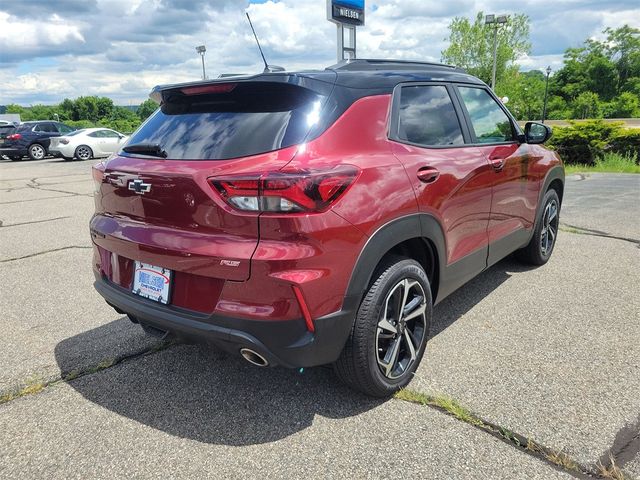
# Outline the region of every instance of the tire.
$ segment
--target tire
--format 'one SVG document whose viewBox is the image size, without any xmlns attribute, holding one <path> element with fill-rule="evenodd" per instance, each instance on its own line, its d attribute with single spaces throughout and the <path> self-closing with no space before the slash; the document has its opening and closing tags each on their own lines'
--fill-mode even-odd
<svg viewBox="0 0 640 480">
<path fill-rule="evenodd" d="M 550 258 L 556 243 L 558 232 L 560 209 L 561 206 L 557 192 L 553 189 L 549 189 L 543 198 L 540 217 L 538 218 L 533 235 L 528 245 L 517 252 L 517 258 L 524 263 L 539 266 L 544 265 Z"/>
<path fill-rule="evenodd" d="M 38 143 L 33 143 L 35 144 L 30 145 L 28 149 L 28 155 L 31 160 L 43 160 L 46 155 L 46 150 L 42 145 Z"/>
<path fill-rule="evenodd" d="M 428 278 L 422 266 L 414 260 L 401 257 L 392 257 L 377 269 L 373 276 L 373 280 L 358 310 L 352 330 L 340 357 L 334 364 L 334 370 L 340 379 L 352 388 L 373 397 L 387 397 L 404 387 L 410 382 L 425 350 L 432 317 L 432 297 Z M 415 316 L 407 320 L 399 314 L 401 304 L 414 306 L 404 314 L 408 317 Z"/>
<path fill-rule="evenodd" d="M 94 157 L 93 156 L 93 152 L 91 148 L 89 146 L 85 145 L 81 145 L 76 148 L 76 149 L 74 153 L 74 158 L 76 158 L 80 160 L 89 160 Z"/>
</svg>

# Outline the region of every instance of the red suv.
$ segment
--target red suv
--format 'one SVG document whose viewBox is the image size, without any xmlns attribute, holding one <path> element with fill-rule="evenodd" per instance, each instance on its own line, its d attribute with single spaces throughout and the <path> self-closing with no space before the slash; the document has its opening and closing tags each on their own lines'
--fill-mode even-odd
<svg viewBox="0 0 640 480">
<path fill-rule="evenodd" d="M 540 266 L 550 258 L 557 235 L 565 172 L 559 156 L 541 146 L 552 132 L 542 124 L 528 123 L 523 131 L 485 83 L 455 67 L 415 62 L 356 60 L 319 71 L 282 72 L 156 87 L 150 95 L 162 105 L 132 136 L 120 153 L 94 167 L 96 213 L 89 224 L 94 246 L 95 287 L 110 305 L 153 334 L 208 341 L 259 366 L 308 367 L 332 363 L 338 376 L 352 387 L 374 396 L 388 396 L 409 382 L 425 350 L 434 305 L 469 280 L 514 251 L 526 262 Z"/>
</svg>

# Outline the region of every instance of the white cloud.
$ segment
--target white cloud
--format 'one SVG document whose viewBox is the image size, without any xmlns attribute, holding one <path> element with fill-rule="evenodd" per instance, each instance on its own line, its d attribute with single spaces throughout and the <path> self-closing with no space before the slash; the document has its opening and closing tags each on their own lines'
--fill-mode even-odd
<svg viewBox="0 0 640 480">
<path fill-rule="evenodd" d="M 60 0 L 55 2 L 32 0 L 25 4 L 35 8 L 9 9 L 0 3 L 0 103 L 55 103 L 64 98 L 90 94 L 106 95 L 123 104 L 143 101 L 153 85 L 198 79 L 201 74 L 200 59 L 193 47 L 204 43 L 207 47 L 207 72 L 210 77 L 229 72 L 246 73 L 261 71 L 262 61 L 244 14 L 248 8 L 269 63 L 283 66 L 289 69 L 322 68 L 336 62 L 336 27 L 327 21 L 324 0 L 281 0 L 249 5 L 248 0 Z M 523 0 L 515 6 L 511 0 L 450 0 L 446 2 L 431 2 L 424 0 L 368 0 L 365 26 L 358 29 L 358 52 L 360 57 L 439 60 L 441 51 L 447 46 L 448 26 L 453 16 L 473 17 L 479 9 L 489 13 L 513 13 L 515 8 L 531 17 L 533 53 L 518 60 L 522 69 L 560 68 L 564 48 L 578 45 L 587 37 L 600 35 L 605 26 L 617 27 L 628 22 L 638 24 L 640 9 L 635 0 L 611 0 L 605 3 L 597 0 Z"/>
<path fill-rule="evenodd" d="M 59 46 L 67 43 L 78 42 L 84 43 L 85 39 L 80 30 L 79 26 L 63 19 L 58 14 L 53 13 L 43 22 L 38 22 L 35 29 L 33 21 L 23 20 L 13 17 L 6 12 L 0 11 L 0 45 L 4 48 L 13 50 L 18 49 L 34 50 L 39 48 L 44 49 L 53 46 Z"/>
</svg>

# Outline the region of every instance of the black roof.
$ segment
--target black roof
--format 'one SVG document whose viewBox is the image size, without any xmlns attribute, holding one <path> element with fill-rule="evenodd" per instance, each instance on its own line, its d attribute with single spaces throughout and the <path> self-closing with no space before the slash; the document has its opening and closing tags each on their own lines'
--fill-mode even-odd
<svg viewBox="0 0 640 480">
<path fill-rule="evenodd" d="M 349 61 L 344 61 L 325 69 L 337 72 L 336 84 L 351 88 L 384 89 L 392 89 L 399 83 L 414 81 L 444 81 L 479 84 L 484 83 L 472 75 L 467 74 L 464 70 L 454 66 L 438 63 L 398 60 L 364 59 L 357 59 Z"/>
<path fill-rule="evenodd" d="M 163 92 L 193 86 L 198 86 L 219 83 L 254 81 L 277 81 L 305 85 L 304 79 L 355 89 L 365 89 L 373 94 L 390 93 L 398 83 L 435 81 L 454 82 L 485 85 L 482 81 L 459 68 L 445 64 L 402 60 L 357 59 L 349 61 L 344 61 L 321 70 L 311 70 L 275 72 L 264 72 L 252 75 L 232 76 L 228 74 L 220 78 L 157 86 L 152 91 L 150 96 L 158 102 L 162 100 Z"/>
</svg>

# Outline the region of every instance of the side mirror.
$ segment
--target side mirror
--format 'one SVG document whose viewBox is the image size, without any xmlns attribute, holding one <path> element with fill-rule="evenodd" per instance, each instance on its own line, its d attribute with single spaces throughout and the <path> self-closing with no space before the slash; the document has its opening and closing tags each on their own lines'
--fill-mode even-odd
<svg viewBox="0 0 640 480">
<path fill-rule="evenodd" d="M 525 139 L 526 143 L 531 144 L 542 144 L 546 142 L 552 135 L 552 131 L 550 127 L 544 124 L 535 122 L 527 122 L 525 125 Z"/>
</svg>

